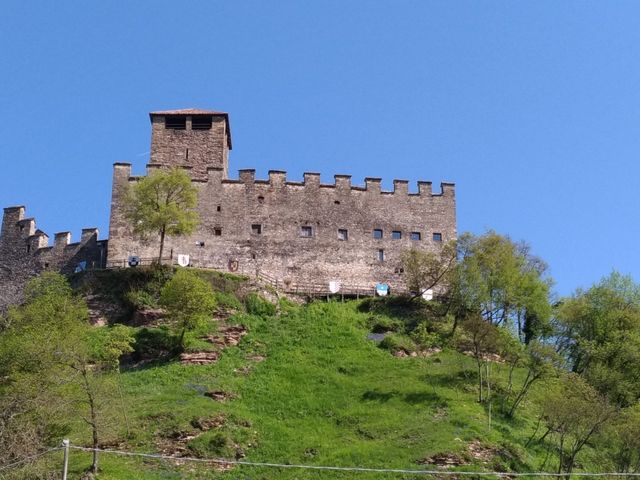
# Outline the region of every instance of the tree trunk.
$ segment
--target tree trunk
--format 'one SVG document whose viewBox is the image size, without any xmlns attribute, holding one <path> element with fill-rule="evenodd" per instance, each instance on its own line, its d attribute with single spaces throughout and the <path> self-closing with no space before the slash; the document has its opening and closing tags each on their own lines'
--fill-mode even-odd
<svg viewBox="0 0 640 480">
<path fill-rule="evenodd" d="M 82 371 L 82 375 L 90 411 L 90 419 L 89 423 L 92 429 L 92 443 L 93 451 L 92 464 L 90 470 L 92 473 L 97 474 L 98 470 L 98 453 L 97 449 L 99 445 L 99 441 L 97 425 L 97 411 L 93 394 L 88 378 L 86 366 L 83 366 Z"/>
<path fill-rule="evenodd" d="M 163 226 L 160 232 L 160 244 L 158 260 L 158 264 L 161 265 L 162 263 L 162 257 L 164 248 L 164 244 L 166 232 L 166 227 Z"/>
</svg>

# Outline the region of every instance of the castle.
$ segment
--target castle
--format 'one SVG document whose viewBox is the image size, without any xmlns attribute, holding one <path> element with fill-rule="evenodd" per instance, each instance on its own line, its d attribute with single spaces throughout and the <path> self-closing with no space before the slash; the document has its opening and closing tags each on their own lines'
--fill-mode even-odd
<svg viewBox="0 0 640 480">
<path fill-rule="evenodd" d="M 285 286 L 304 283 L 326 285 L 331 281 L 371 288 L 380 281 L 399 288 L 403 285 L 400 253 L 410 248 L 434 251 L 456 236 L 455 192 L 453 183 L 442 183 L 439 193 L 432 192 L 431 182 L 419 181 L 417 193 L 410 193 L 407 180 L 393 180 L 393 191 L 382 191 L 380 178 L 366 178 L 363 186 L 352 185 L 350 175 L 335 175 L 333 184 L 321 183 L 320 173 L 304 173 L 303 181 L 288 181 L 284 171 L 269 171 L 268 180 L 255 179 L 255 170 L 240 170 L 238 179 L 229 178 L 228 160 L 232 144 L 228 113 L 195 109 L 150 112 L 152 132 L 150 158 L 147 170 L 175 167 L 186 169 L 198 191 L 199 227 L 189 236 L 168 238 L 166 244 L 167 262 L 176 263 L 179 257 L 194 267 L 213 268 L 272 279 Z M 111 208 L 108 240 L 98 240 L 97 229 L 83 229 L 80 242 L 71 244 L 69 232 L 56 233 L 53 246 L 48 246 L 48 236 L 36 228 L 34 219 L 25 217 L 25 207 L 5 207 L 0 240 L 0 307 L 20 300 L 21 291 L 28 278 L 48 269 L 69 273 L 87 268 L 108 268 L 127 267 L 132 257 L 149 260 L 158 254 L 158 238 L 142 239 L 134 235 L 124 216 L 123 200 L 126 190 L 142 177 L 132 176 L 131 163 L 114 163 Z"/>
</svg>

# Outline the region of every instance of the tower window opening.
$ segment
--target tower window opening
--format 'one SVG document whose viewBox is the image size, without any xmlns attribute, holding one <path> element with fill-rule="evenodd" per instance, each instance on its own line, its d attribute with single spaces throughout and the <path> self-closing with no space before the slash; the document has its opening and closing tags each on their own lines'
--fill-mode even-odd
<svg viewBox="0 0 640 480">
<path fill-rule="evenodd" d="M 262 225 L 260 224 L 252 224 L 251 226 L 252 234 L 260 235 L 262 232 Z"/>
<path fill-rule="evenodd" d="M 433 235 L 433 241 L 438 242 L 442 242 L 442 233 L 434 232 Z"/>
<path fill-rule="evenodd" d="M 377 260 L 381 262 L 385 260 L 385 256 L 384 251 L 383 249 L 378 249 L 377 254 Z"/>
<path fill-rule="evenodd" d="M 310 226 L 302 226 L 301 229 L 301 236 L 309 238 L 313 236 L 313 228 Z"/>
<path fill-rule="evenodd" d="M 347 241 L 348 239 L 348 230 L 346 229 L 338 229 L 338 239 L 340 240 Z"/>
<path fill-rule="evenodd" d="M 421 239 L 421 233 L 419 232 L 411 232 L 411 240 L 416 241 L 420 241 Z"/>
<path fill-rule="evenodd" d="M 392 231 L 392 239 L 397 240 L 402 238 L 402 232 L 400 231 Z"/>
<path fill-rule="evenodd" d="M 373 232 L 373 238 L 376 239 L 382 239 L 383 237 L 383 233 L 382 229 L 374 229 Z"/>
<path fill-rule="evenodd" d="M 220 228 L 214 228 L 214 236 L 221 236 L 222 234 L 222 229 Z"/>
<path fill-rule="evenodd" d="M 208 130 L 212 128 L 212 116 L 192 116 L 192 130 Z"/>
<path fill-rule="evenodd" d="M 175 130 L 186 130 L 186 116 L 166 116 L 165 119 L 165 128 Z"/>
</svg>

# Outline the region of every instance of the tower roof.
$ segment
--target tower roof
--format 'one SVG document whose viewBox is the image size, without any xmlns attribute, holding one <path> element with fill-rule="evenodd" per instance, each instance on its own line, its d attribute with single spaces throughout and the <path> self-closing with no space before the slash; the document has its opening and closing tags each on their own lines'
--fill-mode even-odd
<svg viewBox="0 0 640 480">
<path fill-rule="evenodd" d="M 230 127 L 228 112 L 217 111 L 194 108 L 188 108 L 186 109 L 179 109 L 159 111 L 155 111 L 148 113 L 151 119 L 156 116 L 185 115 L 189 115 L 194 116 L 201 115 L 224 116 L 226 125 L 226 129 L 228 148 L 232 150 L 232 145 Z"/>
<path fill-rule="evenodd" d="M 188 108 L 186 109 L 180 109 L 150 112 L 150 116 L 161 115 L 223 115 L 228 116 L 227 112 L 218 111 L 201 109 L 193 108 Z"/>
</svg>

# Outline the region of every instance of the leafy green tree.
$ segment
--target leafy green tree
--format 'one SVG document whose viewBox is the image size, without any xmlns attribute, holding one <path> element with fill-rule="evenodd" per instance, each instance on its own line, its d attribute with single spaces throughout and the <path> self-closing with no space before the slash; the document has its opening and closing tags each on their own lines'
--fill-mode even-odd
<svg viewBox="0 0 640 480">
<path fill-rule="evenodd" d="M 401 256 L 405 280 L 409 291 L 413 292 L 413 298 L 417 298 L 427 291 L 438 287 L 447 288 L 451 280 L 449 277 L 454 270 L 456 265 L 456 249 L 455 242 L 449 242 L 436 252 L 427 252 L 413 248 L 409 250 L 404 251 Z"/>
<path fill-rule="evenodd" d="M 160 243 L 158 259 L 161 264 L 166 236 L 172 236 L 187 235 L 193 232 L 198 223 L 198 214 L 194 209 L 197 203 L 197 189 L 192 183 L 188 175 L 182 170 L 175 168 L 170 170 L 155 170 L 135 184 L 129 191 L 125 199 L 125 210 L 126 216 L 133 226 L 134 233 L 144 236 L 153 233 L 159 235 Z"/>
<path fill-rule="evenodd" d="M 458 263 L 451 286 L 450 301 L 456 319 L 463 319 L 470 313 L 478 314 L 488 322 L 498 326 L 502 325 L 516 328 L 520 338 L 528 342 L 537 336 L 543 336 L 550 333 L 551 307 L 549 303 L 551 280 L 545 276 L 546 266 L 540 259 L 531 255 L 529 247 L 525 243 L 516 244 L 507 237 L 499 235 L 494 232 L 489 232 L 481 236 L 465 234 L 458 239 Z"/>
<path fill-rule="evenodd" d="M 91 428 L 92 444 L 95 449 L 99 446 L 101 405 L 109 404 L 108 391 L 99 388 L 101 383 L 100 373 L 113 369 L 122 354 L 131 350 L 133 339 L 124 327 L 102 329 L 100 339 L 92 338 L 95 330 L 89 324 L 87 307 L 84 301 L 73 293 L 65 278 L 57 273 L 47 272 L 29 283 L 25 292 L 25 305 L 10 310 L 5 329 L 0 337 L 0 374 L 3 406 L 16 400 L 21 403 L 16 412 L 20 412 L 21 420 L 13 425 L 9 431 L 23 428 L 33 433 L 32 444 L 38 449 L 51 442 L 56 436 L 69 432 L 71 427 L 70 414 L 80 415 Z M 98 453 L 94 452 L 91 470 L 96 473 L 98 467 Z"/>
<path fill-rule="evenodd" d="M 558 307 L 556 316 L 560 332 L 558 336 L 560 351 L 568 358 L 572 370 L 581 375 L 603 394 L 616 404 L 624 407 L 634 404 L 640 397 L 640 286 L 634 283 L 631 278 L 615 272 L 586 291 L 579 290 L 571 297 L 563 300 Z"/>
<path fill-rule="evenodd" d="M 558 374 L 562 363 L 561 358 L 552 346 L 543 344 L 537 341 L 533 341 L 527 345 L 522 358 L 522 366 L 526 368 L 527 373 L 523 382 L 518 391 L 517 391 L 507 414 L 509 417 L 513 417 L 518 407 L 526 397 L 532 386 L 536 383 L 552 378 Z M 511 380 L 512 376 L 510 371 L 510 379 L 509 394 L 511 394 Z"/>
<path fill-rule="evenodd" d="M 491 395 L 490 386 L 490 372 L 488 363 L 492 355 L 498 354 L 502 341 L 500 329 L 496 326 L 487 322 L 478 315 L 470 315 L 463 321 L 462 326 L 467 336 L 464 347 L 468 348 L 476 361 L 477 368 L 478 388 L 478 401 L 483 402 L 488 401 Z"/>
<path fill-rule="evenodd" d="M 178 345 L 182 351 L 185 346 L 185 333 L 198 327 L 210 319 L 216 303 L 211 285 L 191 271 L 180 269 L 163 288 L 161 293 L 160 302 L 167 310 L 171 319 L 175 321 L 179 332 Z"/>
<path fill-rule="evenodd" d="M 580 376 L 575 374 L 567 374 L 561 378 L 560 382 L 553 388 L 548 388 L 542 403 L 542 417 L 548 429 L 541 439 L 548 436 L 555 445 L 558 455 L 558 473 L 566 473 L 568 479 L 575 466 L 577 456 L 587 443 L 604 428 L 605 424 L 614 418 L 616 410 L 611 404 Z"/>
<path fill-rule="evenodd" d="M 599 444 L 607 446 L 615 465 L 617 472 L 630 473 L 636 473 L 640 472 L 640 404 L 637 404 L 625 409 L 607 427 L 601 438 L 599 440 Z"/>
</svg>

